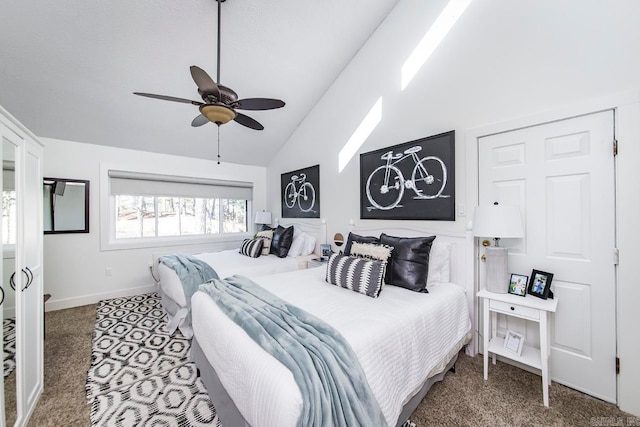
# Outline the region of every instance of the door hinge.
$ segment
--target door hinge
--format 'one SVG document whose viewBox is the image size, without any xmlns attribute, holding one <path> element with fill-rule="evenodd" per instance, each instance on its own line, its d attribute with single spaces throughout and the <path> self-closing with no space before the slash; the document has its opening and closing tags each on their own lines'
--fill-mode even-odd
<svg viewBox="0 0 640 427">
<path fill-rule="evenodd" d="M 618 265 L 619 263 L 619 250 L 618 248 L 614 248 L 613 257 L 614 265 Z"/>
<path fill-rule="evenodd" d="M 613 155 L 616 156 L 618 155 L 618 142 L 615 138 L 613 141 Z"/>
<path fill-rule="evenodd" d="M 619 357 L 616 357 L 615 362 L 616 374 L 620 374 L 620 361 Z"/>
</svg>

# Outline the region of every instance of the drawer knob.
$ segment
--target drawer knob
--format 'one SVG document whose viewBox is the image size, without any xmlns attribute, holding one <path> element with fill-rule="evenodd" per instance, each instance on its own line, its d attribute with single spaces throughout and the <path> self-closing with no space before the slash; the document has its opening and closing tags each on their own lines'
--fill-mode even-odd
<svg viewBox="0 0 640 427">
<path fill-rule="evenodd" d="M 515 309 L 512 305 L 510 308 L 513 312 Z"/>
</svg>

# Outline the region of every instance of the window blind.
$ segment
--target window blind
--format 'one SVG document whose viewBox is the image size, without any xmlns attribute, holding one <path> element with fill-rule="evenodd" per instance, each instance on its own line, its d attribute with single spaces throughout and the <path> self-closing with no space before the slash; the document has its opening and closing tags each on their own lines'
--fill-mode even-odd
<svg viewBox="0 0 640 427">
<path fill-rule="evenodd" d="M 134 195 L 157 196 L 184 197 L 211 198 L 246 200 L 252 200 L 253 183 L 249 182 L 190 177 L 166 175 L 114 170 L 108 170 L 110 195 Z"/>
</svg>

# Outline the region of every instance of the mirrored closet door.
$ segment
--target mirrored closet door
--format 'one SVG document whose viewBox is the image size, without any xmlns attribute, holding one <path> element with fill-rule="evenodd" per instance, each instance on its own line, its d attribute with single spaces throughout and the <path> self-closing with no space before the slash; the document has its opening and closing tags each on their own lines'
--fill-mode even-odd
<svg viewBox="0 0 640 427">
<path fill-rule="evenodd" d="M 43 328 L 44 324 L 42 266 L 43 262 L 42 163 L 43 146 L 37 139 L 8 113 L 0 107 L 0 140 L 2 144 L 2 187 L 3 191 L 2 206 L 2 225 L 0 231 L 3 259 L 0 269 L 1 284 L 0 301 L 4 295 L 0 309 L 3 321 L 2 339 L 4 358 L 4 373 L 0 389 L 0 426 L 26 426 L 43 390 Z"/>
</svg>

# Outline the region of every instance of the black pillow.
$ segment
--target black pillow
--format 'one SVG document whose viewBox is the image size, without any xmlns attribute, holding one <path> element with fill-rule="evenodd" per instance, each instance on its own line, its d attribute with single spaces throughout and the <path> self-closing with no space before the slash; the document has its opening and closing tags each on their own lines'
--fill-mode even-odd
<svg viewBox="0 0 640 427">
<path fill-rule="evenodd" d="M 276 229 L 274 228 L 273 228 L 266 224 L 263 224 L 260 229 L 259 231 L 266 231 L 270 230 L 272 231 Z"/>
<path fill-rule="evenodd" d="M 351 255 L 351 247 L 353 242 L 378 244 L 380 242 L 378 238 L 374 236 L 363 236 L 355 234 L 356 233 L 349 232 L 348 238 L 344 250 L 344 255 Z"/>
<path fill-rule="evenodd" d="M 285 228 L 279 225 L 274 231 L 273 237 L 271 242 L 270 253 L 274 254 L 280 258 L 285 258 L 287 255 L 292 244 L 293 238 L 294 227 L 292 226 Z"/>
<path fill-rule="evenodd" d="M 385 283 L 406 288 L 413 291 L 427 293 L 427 283 L 429 256 L 432 244 L 436 236 L 409 238 L 390 236 L 382 233 L 380 237 L 380 243 L 394 247 L 389 261 L 385 277 Z"/>
</svg>

